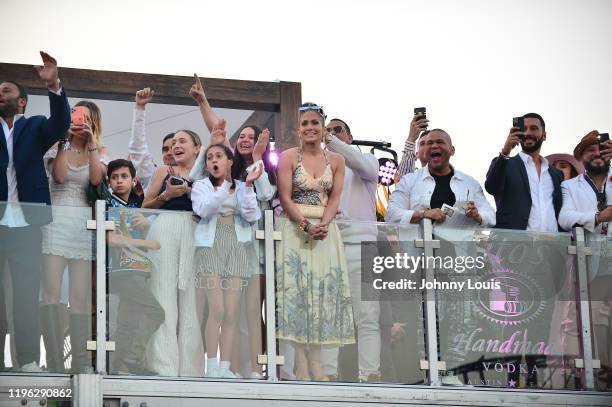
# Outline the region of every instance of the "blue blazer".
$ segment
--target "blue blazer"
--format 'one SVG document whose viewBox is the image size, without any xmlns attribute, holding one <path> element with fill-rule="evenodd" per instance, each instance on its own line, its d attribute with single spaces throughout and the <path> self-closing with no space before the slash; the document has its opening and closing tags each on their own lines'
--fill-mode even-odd
<svg viewBox="0 0 612 407">
<path fill-rule="evenodd" d="M 518 155 L 508 159 L 498 157 L 494 158 L 490 166 L 486 177 L 485 186 L 486 191 L 494 196 L 497 207 L 495 228 L 526 230 L 532 204 L 528 176 L 523 160 Z M 554 188 L 552 198 L 557 221 L 562 204 L 561 182 L 563 181 L 563 173 L 550 165 L 548 171 L 552 180 Z M 559 231 L 563 230 L 557 225 Z"/>
<path fill-rule="evenodd" d="M 62 96 L 49 92 L 50 106 L 50 118 L 40 115 L 27 118 L 23 117 L 14 123 L 13 138 L 13 163 L 16 173 L 19 201 L 25 203 L 36 203 L 44 205 L 21 205 L 26 222 L 31 225 L 42 225 L 52 222 L 51 214 L 49 184 L 44 165 L 43 156 L 68 130 L 70 126 L 70 109 L 65 92 L 62 90 Z M 8 181 L 6 175 L 9 160 L 6 139 L 2 127 L 0 125 L 0 220 L 4 215 L 8 193 Z"/>
</svg>

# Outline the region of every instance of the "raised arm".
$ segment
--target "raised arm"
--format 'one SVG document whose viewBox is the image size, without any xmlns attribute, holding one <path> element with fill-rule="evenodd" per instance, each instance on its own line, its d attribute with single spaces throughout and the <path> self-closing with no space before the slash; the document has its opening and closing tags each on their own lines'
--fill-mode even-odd
<svg viewBox="0 0 612 407">
<path fill-rule="evenodd" d="M 247 174 L 249 174 L 258 167 L 264 168 L 263 155 L 266 150 L 270 137 L 270 131 L 266 128 L 260 134 L 256 143 L 252 154 L 254 163 L 246 168 Z M 264 169 L 261 175 L 254 182 L 256 195 L 258 200 L 263 202 L 271 200 L 275 195 L 277 190 L 275 186 L 270 183 L 267 172 Z"/>
<path fill-rule="evenodd" d="M 520 144 L 520 138 L 525 136 L 518 128 L 513 127 L 510 130 L 509 134 L 506 139 L 499 156 L 493 159 L 486 176 L 485 185 L 485 190 L 490 194 L 494 196 L 502 193 L 504 189 L 506 176 L 506 169 L 508 164 L 509 156 L 513 148 L 514 148 Z"/>
<path fill-rule="evenodd" d="M 206 126 L 210 133 L 221 118 L 215 114 L 206 97 L 200 78 L 194 72 L 194 83 L 189 91 L 189 95 L 195 100 L 199 107 L 200 112 L 204 120 Z"/>
<path fill-rule="evenodd" d="M 344 142 L 334 135 L 329 135 L 327 146 L 330 151 L 340 154 L 344 159 L 347 166 L 359 177 L 365 181 L 374 182 L 378 182 L 378 160 L 371 154 L 364 154 Z"/>
<path fill-rule="evenodd" d="M 416 167 L 415 166 L 417 158 L 416 153 L 416 144 L 417 140 L 423 131 L 427 130 L 429 120 L 420 118 L 415 115 L 411 121 L 409 134 L 406 140 L 401 161 L 398 167 L 397 175 L 399 180 L 408 173 L 414 172 Z"/>
<path fill-rule="evenodd" d="M 50 117 L 45 122 L 42 128 L 43 130 L 40 135 L 41 139 L 39 140 L 42 146 L 42 150 L 46 151 L 61 138 L 65 135 L 70 126 L 70 109 L 66 95 L 62 88 L 58 75 L 57 65 L 57 61 L 47 53 L 41 51 L 40 54 L 44 65 L 35 67 L 41 80 L 44 81 L 47 87 L 50 103 Z"/>
<path fill-rule="evenodd" d="M 145 109 L 147 104 L 152 101 L 155 92 L 149 88 L 145 88 L 136 92 L 135 99 L 135 106 L 133 114 L 132 130 L 128 145 L 128 150 L 130 159 L 133 163 L 139 177 L 143 185 L 147 186 L 151 179 L 155 170 L 155 165 L 146 140 L 145 119 Z"/>
</svg>

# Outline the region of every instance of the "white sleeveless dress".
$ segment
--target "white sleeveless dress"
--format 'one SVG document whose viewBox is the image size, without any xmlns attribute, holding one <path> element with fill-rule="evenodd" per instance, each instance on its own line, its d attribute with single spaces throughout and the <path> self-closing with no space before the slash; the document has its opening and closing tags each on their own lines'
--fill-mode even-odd
<svg viewBox="0 0 612 407">
<path fill-rule="evenodd" d="M 86 199 L 86 189 L 89 184 L 89 164 L 77 167 L 68 164 L 66 177 L 63 184 L 56 183 L 48 173 L 52 207 L 53 221 L 42 228 L 43 235 L 42 250 L 43 254 L 57 255 L 68 259 L 95 260 L 94 244 L 95 240 L 94 231 L 87 230 L 86 223 L 88 219 L 93 219 L 93 212 Z M 55 158 L 57 151 L 53 148 L 45 156 L 47 170 L 50 174 L 49 160 Z"/>
</svg>

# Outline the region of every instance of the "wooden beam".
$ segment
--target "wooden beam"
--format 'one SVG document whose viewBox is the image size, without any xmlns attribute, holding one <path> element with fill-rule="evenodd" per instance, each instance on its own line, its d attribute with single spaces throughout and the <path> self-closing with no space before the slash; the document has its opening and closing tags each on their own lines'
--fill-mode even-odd
<svg viewBox="0 0 612 407">
<path fill-rule="evenodd" d="M 132 101 L 136 91 L 145 87 L 150 87 L 155 90 L 155 103 L 186 105 L 195 105 L 188 92 L 193 82 L 193 78 L 189 76 L 178 76 L 67 68 L 59 67 L 59 74 L 63 85 L 70 97 L 85 97 L 99 99 Z M 281 104 L 280 89 L 279 83 L 273 82 L 248 81 L 211 78 L 201 78 L 204 87 L 211 106 L 217 107 L 278 112 Z M 47 90 L 41 82 L 32 66 L 23 64 L 0 63 L 0 80 L 12 80 L 24 85 L 31 94 L 46 94 Z"/>
<path fill-rule="evenodd" d="M 298 110 L 301 103 L 301 84 L 293 82 L 280 82 L 280 113 L 277 117 L 277 127 L 279 130 L 275 138 L 277 146 L 281 150 L 296 146 L 298 143 L 297 129 L 298 115 Z"/>
</svg>

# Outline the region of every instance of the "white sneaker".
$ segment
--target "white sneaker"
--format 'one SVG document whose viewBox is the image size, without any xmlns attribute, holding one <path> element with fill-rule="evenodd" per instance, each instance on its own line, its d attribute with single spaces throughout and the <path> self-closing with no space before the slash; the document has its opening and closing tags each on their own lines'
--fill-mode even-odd
<svg viewBox="0 0 612 407">
<path fill-rule="evenodd" d="M 230 370 L 226 368 L 219 367 L 218 371 L 219 375 L 218 377 L 223 378 L 227 378 L 234 379 L 239 377 Z"/>
<path fill-rule="evenodd" d="M 206 377 L 218 378 L 222 377 L 221 374 L 220 368 L 218 366 L 216 367 L 208 367 L 206 374 Z"/>
<path fill-rule="evenodd" d="M 42 368 L 35 362 L 31 362 L 21 367 L 20 371 L 26 373 L 40 373 L 44 372 Z"/>
<path fill-rule="evenodd" d="M 263 380 L 264 378 L 262 374 L 258 372 L 255 371 L 251 373 L 249 377 L 251 379 L 259 380 Z"/>
</svg>

